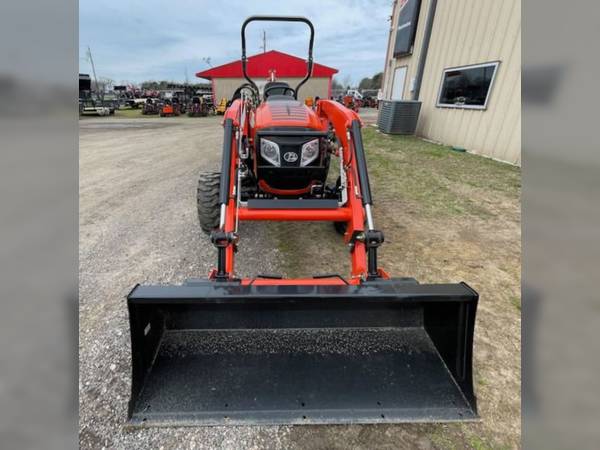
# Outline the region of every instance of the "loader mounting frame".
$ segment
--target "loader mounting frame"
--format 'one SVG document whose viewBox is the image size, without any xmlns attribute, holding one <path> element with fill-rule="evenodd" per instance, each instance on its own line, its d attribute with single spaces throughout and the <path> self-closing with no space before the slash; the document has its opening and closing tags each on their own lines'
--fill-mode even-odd
<svg viewBox="0 0 600 450">
<path fill-rule="evenodd" d="M 252 106 L 239 99 L 234 101 L 226 113 L 224 120 L 224 138 L 220 192 L 221 216 L 222 226 L 213 232 L 212 240 L 218 251 L 217 266 L 208 277 L 219 281 L 236 279 L 234 262 L 238 241 L 238 223 L 244 221 L 313 221 L 346 222 L 345 241 L 350 251 L 351 273 L 347 283 L 355 285 L 365 281 L 379 278 L 388 279 L 389 275 L 377 265 L 377 251 L 384 239 L 383 232 L 374 229 L 373 220 L 371 213 L 372 197 L 361 133 L 361 123 L 358 115 L 334 101 L 320 100 L 317 106 L 317 114 L 331 123 L 342 151 L 342 164 L 346 173 L 346 202 L 343 206 L 306 208 L 307 200 L 292 200 L 287 202 L 288 208 L 251 208 L 251 201 L 244 204 L 239 200 L 238 184 L 240 173 L 240 160 L 239 155 L 240 139 L 250 136 L 250 116 L 244 112 Z M 263 284 L 315 284 L 314 277 L 282 280 L 263 279 L 252 282 Z M 347 281 L 336 278 L 319 279 L 319 284 L 340 285 Z M 213 236 L 230 236 L 226 241 Z M 242 284 L 249 284 L 252 279 L 242 279 Z"/>
</svg>

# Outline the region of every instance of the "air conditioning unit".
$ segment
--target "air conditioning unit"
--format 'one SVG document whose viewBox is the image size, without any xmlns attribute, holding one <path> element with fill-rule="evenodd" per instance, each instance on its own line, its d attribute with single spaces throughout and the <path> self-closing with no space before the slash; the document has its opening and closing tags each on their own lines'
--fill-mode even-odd
<svg viewBox="0 0 600 450">
<path fill-rule="evenodd" d="M 404 134 L 411 135 L 415 133 L 421 106 L 421 101 L 401 100 L 382 100 L 380 104 L 377 124 L 380 131 L 387 134 Z"/>
</svg>

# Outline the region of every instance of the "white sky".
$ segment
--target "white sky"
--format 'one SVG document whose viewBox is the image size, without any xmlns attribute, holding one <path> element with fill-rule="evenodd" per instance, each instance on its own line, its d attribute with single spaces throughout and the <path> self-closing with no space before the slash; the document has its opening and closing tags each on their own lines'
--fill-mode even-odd
<svg viewBox="0 0 600 450">
<path fill-rule="evenodd" d="M 108 77 L 119 83 L 125 81 L 161 80 L 184 81 L 187 75 L 189 81 L 204 81 L 196 78 L 194 74 L 209 67 L 202 59 L 210 56 L 212 67 L 241 58 L 240 30 L 243 20 L 250 15 L 304 15 L 314 23 L 316 33 L 314 51 L 314 61 L 339 69 L 338 78 L 341 82 L 349 78 L 354 83 L 383 70 L 392 4 L 392 0 L 317 0 L 287 1 L 279 0 L 243 1 L 175 0 L 171 1 L 143 0 L 81 0 L 79 11 L 79 64 L 81 72 L 91 73 L 91 67 L 85 57 L 87 46 L 91 47 L 98 77 Z M 302 57 L 307 55 L 308 33 L 304 24 L 277 24 L 255 23 L 249 25 L 247 36 L 248 55 L 258 53 L 262 44 L 262 29 L 267 31 L 267 50 L 278 50 Z"/>
</svg>

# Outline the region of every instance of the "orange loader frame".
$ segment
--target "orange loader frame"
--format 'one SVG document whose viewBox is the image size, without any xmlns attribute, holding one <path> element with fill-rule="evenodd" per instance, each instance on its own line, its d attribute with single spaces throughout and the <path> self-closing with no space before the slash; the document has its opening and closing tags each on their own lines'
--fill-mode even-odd
<svg viewBox="0 0 600 450">
<path fill-rule="evenodd" d="M 222 172 L 229 166 L 229 174 L 222 182 L 221 189 L 227 188 L 226 202 L 221 209 L 222 228 L 220 233 L 213 233 L 212 240 L 219 250 L 219 267 L 210 271 L 209 279 L 233 279 L 235 271 L 235 253 L 239 238 L 237 234 L 237 224 L 242 221 L 314 221 L 343 222 L 347 224 L 344 240 L 350 248 L 351 274 L 348 280 L 338 277 L 324 278 L 272 279 L 267 278 L 241 279 L 242 285 L 335 285 L 348 284 L 357 285 L 366 279 L 375 277 L 389 279 L 389 275 L 383 270 L 376 267 L 376 248 L 384 241 L 381 234 L 381 242 L 373 242 L 369 254 L 373 265 L 369 271 L 367 244 L 368 239 L 365 230 L 365 222 L 372 224 L 372 218 L 367 217 L 370 212 L 370 202 L 366 204 L 363 194 L 365 188 L 370 191 L 368 184 L 368 176 L 364 173 L 362 187 L 359 171 L 360 154 L 364 157 L 364 151 L 360 134 L 361 120 L 357 113 L 332 100 L 321 100 L 317 103 L 316 112 L 324 123 L 332 125 L 342 151 L 342 162 L 346 175 L 346 185 L 347 201 L 345 205 L 330 209 L 250 209 L 237 201 L 237 174 L 240 162 L 238 151 L 240 140 L 244 137 L 252 141 L 252 131 L 250 125 L 250 118 L 253 111 L 249 100 L 236 99 L 225 113 L 223 124 L 225 129 L 223 163 Z M 366 163 L 362 169 L 366 172 Z"/>
</svg>

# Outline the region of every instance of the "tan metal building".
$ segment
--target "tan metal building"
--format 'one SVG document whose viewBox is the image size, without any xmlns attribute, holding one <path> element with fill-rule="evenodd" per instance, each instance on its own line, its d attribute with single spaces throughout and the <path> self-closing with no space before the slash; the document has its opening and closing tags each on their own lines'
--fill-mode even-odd
<svg viewBox="0 0 600 450">
<path fill-rule="evenodd" d="M 304 59 L 278 51 L 273 50 L 248 57 L 247 70 L 248 74 L 261 89 L 273 73 L 277 81 L 288 82 L 292 88 L 296 87 L 307 73 L 307 64 Z M 197 77 L 211 80 L 214 100 L 218 103 L 222 98 L 231 99 L 236 89 L 242 84 L 248 82 L 243 78 L 241 60 L 232 62 L 197 73 Z M 332 78 L 334 74 L 338 72 L 337 69 L 314 63 L 311 77 L 301 88 L 298 94 L 298 99 L 302 100 L 308 97 L 330 98 L 331 94 Z"/>
<path fill-rule="evenodd" d="M 217 102 L 223 98 L 230 99 L 237 88 L 247 81 L 243 78 L 236 78 L 212 78 L 212 82 L 213 95 Z M 321 98 L 328 98 L 329 90 L 329 79 L 320 77 L 309 79 L 300 89 L 298 99 L 303 100 L 308 97 L 314 98 L 317 96 Z M 302 79 L 299 77 L 276 77 L 276 80 L 286 82 L 294 89 Z M 266 78 L 257 78 L 253 78 L 260 90 L 266 82 Z"/>
<path fill-rule="evenodd" d="M 390 30 L 382 88 L 385 99 L 411 100 L 417 95 L 422 104 L 417 129 L 417 135 L 448 145 L 464 148 L 468 151 L 518 165 L 521 161 L 521 0 L 396 0 L 393 5 Z M 418 67 L 422 65 L 422 69 L 420 78 Z"/>
</svg>

